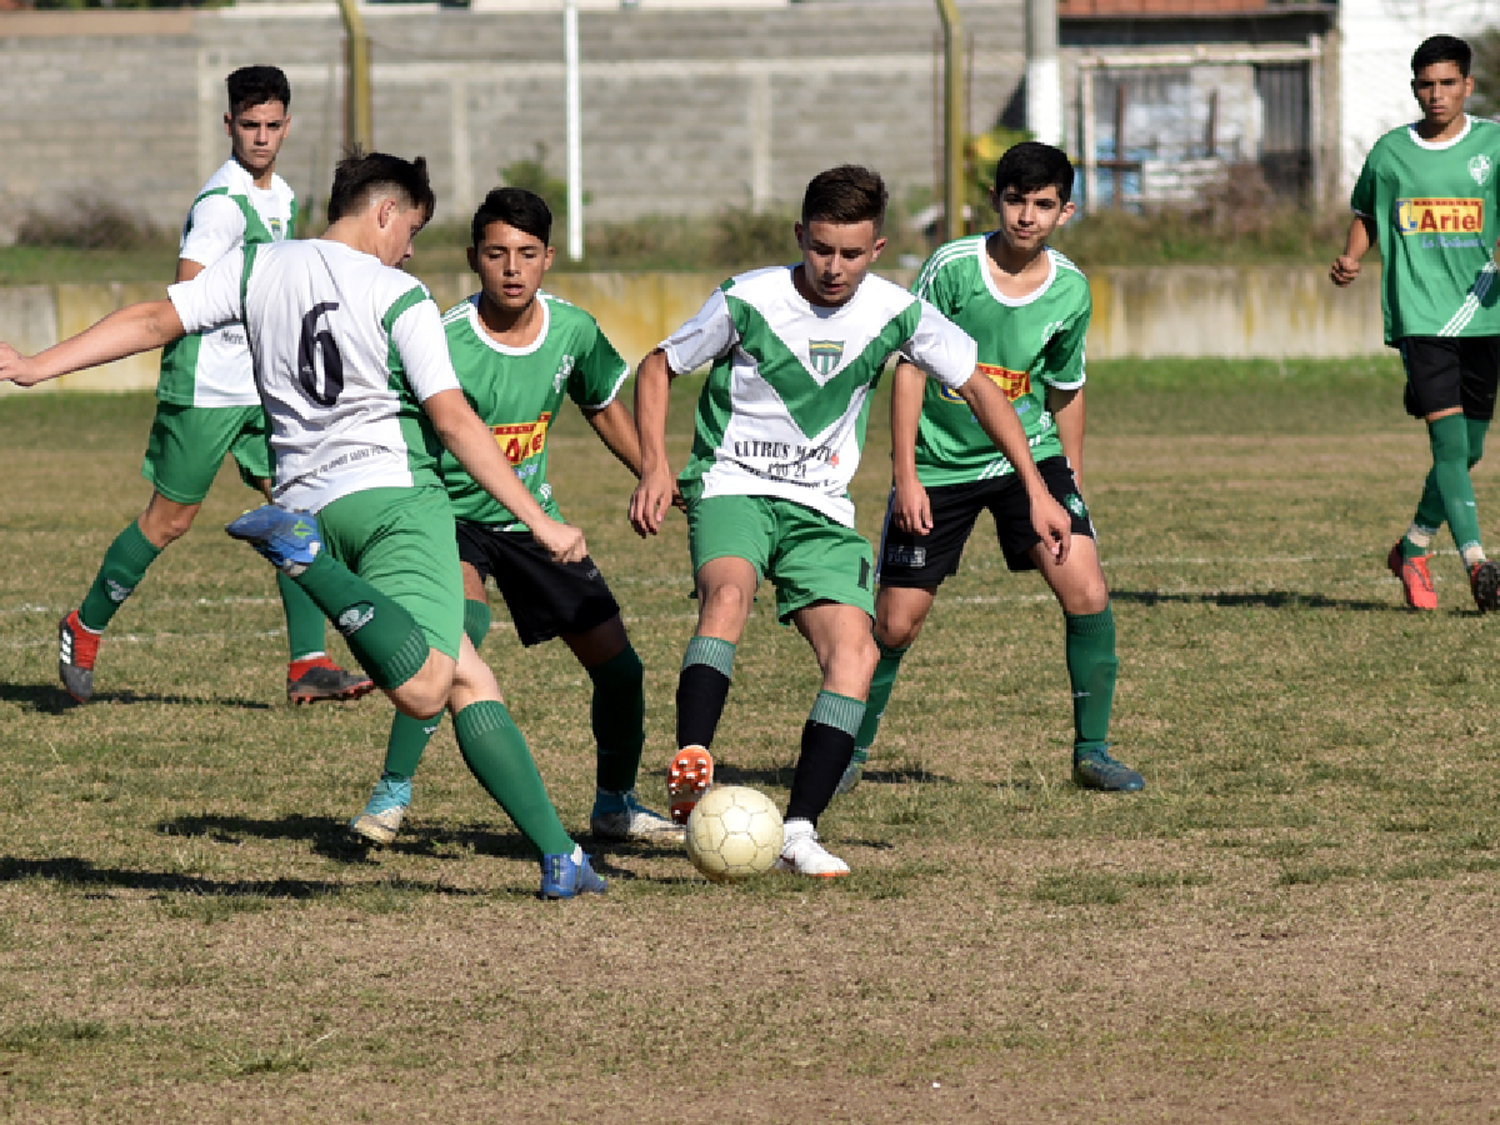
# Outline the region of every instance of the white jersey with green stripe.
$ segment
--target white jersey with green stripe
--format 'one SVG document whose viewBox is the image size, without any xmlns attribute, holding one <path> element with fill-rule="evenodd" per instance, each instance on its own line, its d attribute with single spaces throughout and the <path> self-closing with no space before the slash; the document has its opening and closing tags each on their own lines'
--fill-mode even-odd
<svg viewBox="0 0 1500 1125">
<path fill-rule="evenodd" d="M 260 397 L 270 418 L 277 475 L 272 496 L 283 506 L 315 512 L 343 496 L 373 488 L 442 485 L 436 466 L 440 444 L 420 404 L 439 392 L 460 389 L 449 355 L 438 308 L 425 287 L 413 277 L 337 241 L 319 239 L 248 247 L 226 257 L 191 281 L 169 287 L 168 294 L 189 333 L 240 320 L 246 325 Z"/>
<path fill-rule="evenodd" d="M 988 233 L 952 241 L 936 250 L 920 272 L 912 289 L 974 337 L 978 347 L 978 370 L 1002 388 L 1022 423 L 1035 461 L 1063 453 L 1056 424 L 1047 404 L 1047 389 L 1073 390 L 1085 383 L 1085 340 L 1093 308 L 1087 280 L 1068 258 L 1049 247 L 1045 249 L 1048 273 L 1042 284 L 1025 297 L 1008 297 L 999 290 L 989 266 Z M 929 381 L 918 426 L 916 464 L 919 481 L 926 487 L 975 482 L 1010 474 L 1015 468 L 985 433 L 965 401 L 949 390 Z"/>
<path fill-rule="evenodd" d="M 191 207 L 183 229 L 179 257 L 207 267 L 250 244 L 265 244 L 294 238 L 297 209 L 293 192 L 283 179 L 273 174 L 270 188 L 258 189 L 249 173 L 234 159 L 229 160 L 206 182 Z M 231 323 L 203 333 L 190 335 L 166 347 L 162 356 L 157 393 L 160 401 L 186 406 L 215 407 L 255 405 L 258 401 L 243 326 Z"/>
<path fill-rule="evenodd" d="M 1368 154 L 1350 198 L 1354 213 L 1374 221 L 1382 262 L 1382 301 L 1385 341 L 1392 346 L 1405 337 L 1467 337 L 1500 335 L 1500 290 L 1493 253 L 1500 225 L 1497 213 L 1500 155 L 1500 124 L 1468 116 L 1461 134 L 1444 142 L 1426 142 L 1412 125 L 1382 135 Z"/>
<path fill-rule="evenodd" d="M 480 322 L 477 293 L 451 309 L 442 316 L 450 355 L 466 397 L 534 498 L 552 518 L 562 519 L 547 479 L 549 433 L 565 394 L 585 411 L 600 411 L 614 401 L 630 369 L 588 312 L 542 291 L 536 295 L 543 321 L 537 339 L 525 347 L 510 347 L 494 339 Z M 526 530 L 526 526 L 476 482 L 449 451 L 442 452 L 441 469 L 457 519 L 513 530 Z"/>
<path fill-rule="evenodd" d="M 855 510 L 847 491 L 862 454 L 870 397 L 890 357 L 900 354 L 951 390 L 961 387 L 975 371 L 975 341 L 926 302 L 883 278 L 869 274 L 846 303 L 832 308 L 811 305 L 795 288 L 792 267 L 773 267 L 733 277 L 711 296 L 697 315 L 662 344 L 671 371 L 681 374 L 713 364 L 698 403 L 693 450 L 680 482 L 689 498 L 729 495 L 773 496 L 798 502 L 852 528 Z"/>
</svg>

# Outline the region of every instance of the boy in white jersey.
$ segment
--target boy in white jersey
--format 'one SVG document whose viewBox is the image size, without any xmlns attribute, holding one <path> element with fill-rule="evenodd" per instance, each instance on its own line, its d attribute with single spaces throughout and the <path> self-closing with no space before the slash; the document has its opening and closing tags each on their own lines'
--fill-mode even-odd
<svg viewBox="0 0 1500 1125">
<path fill-rule="evenodd" d="M 468 263 L 481 280 L 481 290 L 443 315 L 449 353 L 464 393 L 538 504 L 553 518 L 561 519 L 547 476 L 549 433 L 565 394 L 577 404 L 601 440 L 637 477 L 641 467 L 633 415 L 617 395 L 630 370 L 590 314 L 539 289 L 555 251 L 550 245 L 552 215 L 544 199 L 525 189 L 507 186 L 490 192 L 472 219 Z M 439 465 L 455 513 L 465 595 L 464 628 L 476 650 L 490 630 L 485 585 L 491 576 L 508 606 L 521 643 L 529 647 L 560 636 L 594 684 L 590 718 L 597 748 L 596 799 L 589 823 L 594 838 L 681 842 L 683 829 L 638 803 L 634 791 L 644 739 L 643 666 L 626 633 L 619 607 L 592 558 L 561 565 L 538 543 L 526 524 L 479 485 L 448 452 Z M 412 794 L 412 777 L 436 724 L 398 715 L 393 722 L 382 775 L 365 809 L 350 825 L 356 836 L 383 846 L 397 835 Z"/>
<path fill-rule="evenodd" d="M 966 405 L 905 361 L 897 366 L 892 393 L 893 482 L 879 559 L 876 636 L 880 657 L 854 755 L 839 789 L 847 792 L 858 780 L 905 653 L 918 636 L 942 582 L 957 572 L 963 549 L 981 512 L 989 509 L 1010 570 L 1040 570 L 1064 612 L 1066 661 L 1074 704 L 1073 779 L 1081 787 L 1109 791 L 1140 791 L 1143 777 L 1109 756 L 1107 738 L 1117 667 L 1114 621 L 1090 520 L 1080 492 L 1084 430 L 1084 343 L 1092 311 L 1089 284 L 1073 264 L 1046 244 L 1050 235 L 1072 215 L 1073 168 L 1064 153 L 1050 145 L 1027 141 L 1009 149 L 998 163 L 990 199 L 1001 220 L 998 230 L 950 242 L 931 255 L 912 289 L 977 339 L 980 372 L 1004 391 L 1024 426 L 1032 454 L 1052 496 L 1072 513 L 1073 546 L 1066 559 L 1058 560 L 1030 527 L 1029 500 L 1008 459 L 987 437 Z"/>
<path fill-rule="evenodd" d="M 188 531 L 227 453 L 233 454 L 245 482 L 268 496 L 272 468 L 267 447 L 267 424 L 255 385 L 243 327 L 234 323 L 176 341 L 164 349 L 157 395 L 159 401 L 141 471 L 154 487 L 148 506 L 113 541 L 82 604 L 59 622 L 59 673 L 65 689 L 80 703 L 93 695 L 93 672 L 103 631 L 161 551 Z M 250 66 L 232 72 L 226 81 L 230 109 L 223 117 L 232 155 L 199 191 L 184 225 L 176 281 L 183 282 L 247 244 L 263 244 L 294 238 L 298 209 L 291 189 L 273 169 L 289 130 L 290 86 L 283 72 L 272 66 Z M 368 677 L 349 673 L 330 662 L 324 650 L 324 616 L 285 576 L 277 576 L 286 615 L 290 656 L 286 690 L 292 703 L 355 698 L 375 689 Z"/>
<path fill-rule="evenodd" d="M 816 826 L 850 760 L 877 656 L 871 632 L 873 561 L 869 545 L 856 531 L 848 486 L 860 459 L 870 396 L 889 357 L 900 354 L 969 403 L 1027 484 L 1037 536 L 1066 557 L 1070 523 L 1036 471 L 1018 418 L 993 383 L 975 378 L 975 342 L 925 302 L 868 271 L 886 244 L 880 234 L 887 194 L 879 175 L 863 167 L 841 165 L 811 180 L 795 230 L 801 262 L 736 276 L 714 293 L 696 316 L 645 358 L 638 371 L 636 407 L 644 470 L 630 507 L 631 523 L 641 535 L 657 533 L 674 493 L 666 455 L 665 429 L 670 378 L 713 364 L 699 401 L 693 450 L 680 482 L 688 516 L 690 547 L 700 608 L 697 631 L 687 647 L 677 693 L 678 753 L 668 770 L 673 817 L 684 819 L 713 777 L 709 748 L 728 693 L 733 660 L 760 580 L 768 576 L 776 586 L 779 617 L 807 638 L 822 668 L 822 688 L 805 723 L 785 818 L 786 834 L 778 869 L 810 876 L 843 876 L 850 868 L 819 844 Z"/>
<path fill-rule="evenodd" d="M 1464 103 L 1474 90 L 1471 47 L 1461 39 L 1441 34 L 1425 40 L 1412 55 L 1412 89 L 1422 111 L 1422 120 L 1386 133 L 1369 152 L 1350 199 L 1355 216 L 1329 276 L 1335 285 L 1346 288 L 1358 277 L 1361 257 L 1377 242 L 1383 263 L 1382 300 L 1386 344 L 1399 348 L 1407 376 L 1406 411 L 1426 421 L 1433 461 L 1410 528 L 1388 553 L 1388 567 L 1401 580 L 1406 603 L 1415 610 L 1435 611 L 1437 598 L 1428 564 L 1430 543 L 1446 519 L 1468 575 L 1472 594 L 1481 613 L 1500 608 L 1500 567 L 1484 556 L 1470 471 L 1482 456 L 1484 438 L 1494 412 L 1500 356 L 1500 304 L 1493 250 L 1500 227 L 1497 211 L 1500 158 L 1500 124 L 1467 116 Z"/>
<path fill-rule="evenodd" d="M 527 523 L 536 539 L 563 563 L 586 555 L 582 533 L 549 517 L 532 498 L 467 402 L 452 370 L 437 307 L 423 285 L 395 267 L 411 256 L 413 238 L 433 212 L 425 161 L 358 153 L 339 163 L 329 201 L 329 227 L 321 239 L 248 247 L 169 291 L 167 300 L 130 306 L 29 360 L 0 344 L 0 378 L 27 385 L 168 343 L 186 334 L 239 320 L 245 327 L 255 359 L 256 380 L 272 426 L 276 501 L 230 523 L 228 533 L 249 542 L 301 588 L 338 627 L 362 665 L 402 712 L 422 720 L 450 708 L 464 762 L 542 854 L 542 896 L 564 898 L 606 888 L 556 816 L 527 747 L 501 700 L 497 683 L 462 632 L 463 599 L 452 512 L 435 465 L 440 444 L 449 447 L 476 481 Z"/>
</svg>

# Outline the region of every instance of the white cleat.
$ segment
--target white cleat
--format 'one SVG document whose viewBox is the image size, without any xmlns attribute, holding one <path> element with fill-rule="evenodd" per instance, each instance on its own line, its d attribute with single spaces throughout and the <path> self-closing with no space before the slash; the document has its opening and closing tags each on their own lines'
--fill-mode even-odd
<svg viewBox="0 0 1500 1125">
<path fill-rule="evenodd" d="M 831 854 L 819 843 L 817 832 L 810 822 L 802 819 L 794 819 L 785 824 L 783 848 L 775 866 L 777 871 L 812 877 L 827 878 L 841 877 L 850 874 L 850 868 L 843 860 Z"/>
</svg>

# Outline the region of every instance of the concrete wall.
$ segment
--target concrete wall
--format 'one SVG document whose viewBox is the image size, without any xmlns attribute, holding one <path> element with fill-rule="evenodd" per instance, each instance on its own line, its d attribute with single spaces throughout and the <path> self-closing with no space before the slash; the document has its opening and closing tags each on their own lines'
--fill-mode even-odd
<svg viewBox="0 0 1500 1125">
<path fill-rule="evenodd" d="M 1090 359 L 1179 356 L 1270 357 L 1339 357 L 1382 352 L 1378 269 L 1370 269 L 1351 290 L 1335 290 L 1321 267 L 1107 269 L 1090 272 L 1096 310 L 1087 345 Z M 594 274 L 554 273 L 546 288 L 592 312 L 626 359 L 633 364 L 694 312 L 722 277 L 717 274 Z M 83 328 L 123 303 L 162 296 L 159 285 L 97 285 L 0 287 L 0 338 L 29 354 Z M 152 354 L 48 383 L 46 389 L 149 389 L 156 385 L 157 357 Z M 472 274 L 427 278 L 440 306 L 449 307 L 474 289 Z M 905 283 L 911 278 L 894 272 L 892 278 Z"/>
</svg>

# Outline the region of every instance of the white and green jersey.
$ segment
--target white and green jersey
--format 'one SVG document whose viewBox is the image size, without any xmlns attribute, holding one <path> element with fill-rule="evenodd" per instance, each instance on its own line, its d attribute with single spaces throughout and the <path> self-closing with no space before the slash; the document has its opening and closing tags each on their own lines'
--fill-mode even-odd
<svg viewBox="0 0 1500 1125">
<path fill-rule="evenodd" d="M 1500 124 L 1467 116 L 1463 131 L 1454 139 L 1436 143 L 1423 140 L 1413 125 L 1389 131 L 1371 148 L 1351 196 L 1352 209 L 1359 215 L 1374 220 L 1383 264 L 1382 290 L 1385 342 L 1392 345 L 1408 336 L 1459 337 L 1500 335 L 1500 304 L 1493 250 L 1500 227 L 1497 215 L 1496 167 L 1500 162 Z"/>
<path fill-rule="evenodd" d="M 179 257 L 208 267 L 246 245 L 270 243 L 294 238 L 297 206 L 291 188 L 274 173 L 269 189 L 257 189 L 250 174 L 232 157 L 208 180 L 191 206 L 182 234 Z M 178 405 L 208 407 L 257 405 L 258 401 L 243 326 L 230 323 L 200 334 L 189 335 L 167 346 L 162 355 L 157 393 L 159 400 Z"/>
<path fill-rule="evenodd" d="M 547 479 L 548 435 L 565 393 L 584 411 L 598 411 L 613 403 L 630 370 L 590 314 L 548 293 L 537 293 L 543 323 L 537 339 L 527 347 L 510 347 L 495 340 L 480 323 L 477 293 L 443 315 L 450 357 L 465 395 L 535 499 L 552 519 L 562 519 Z M 476 482 L 448 450 L 441 454 L 441 469 L 457 519 L 524 531 L 527 527 Z"/>
<path fill-rule="evenodd" d="M 960 388 L 975 371 L 975 342 L 924 301 L 881 277 L 869 274 L 848 301 L 835 308 L 814 307 L 795 290 L 792 267 L 772 267 L 733 277 L 712 295 L 696 316 L 661 344 L 672 372 L 682 374 L 713 363 L 698 404 L 693 451 L 681 478 L 684 495 L 693 498 L 732 495 L 774 496 L 798 502 L 852 528 L 855 510 L 847 488 L 859 464 L 871 394 L 889 358 L 898 353 L 949 388 Z"/>
<path fill-rule="evenodd" d="M 273 498 L 284 507 L 316 511 L 345 495 L 378 487 L 441 486 L 437 468 L 438 440 L 420 404 L 435 394 L 460 388 L 449 358 L 438 308 L 425 287 L 409 275 L 336 241 L 314 240 L 251 246 L 225 257 L 191 281 L 169 287 L 168 294 L 189 333 L 237 321 L 246 324 L 260 398 L 270 418 L 276 473 Z"/>
<path fill-rule="evenodd" d="M 1085 276 L 1063 255 L 1047 247 L 1048 277 L 1034 292 L 1016 299 L 1000 293 L 989 267 L 986 233 L 956 240 L 937 249 L 920 272 L 912 290 L 964 329 L 978 344 L 978 371 L 996 383 L 1007 396 L 1024 427 L 1034 461 L 1063 453 L 1056 424 L 1047 406 L 1047 388 L 1076 389 L 1085 383 L 1085 340 L 1091 317 L 1091 294 Z M 938 384 L 928 381 L 919 422 L 916 449 L 917 478 L 926 487 L 975 482 L 1010 474 L 1015 468 L 993 443 L 962 398 Z"/>
</svg>

